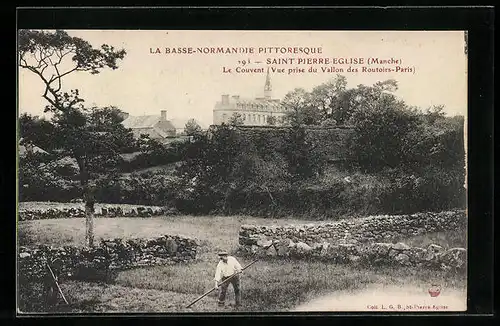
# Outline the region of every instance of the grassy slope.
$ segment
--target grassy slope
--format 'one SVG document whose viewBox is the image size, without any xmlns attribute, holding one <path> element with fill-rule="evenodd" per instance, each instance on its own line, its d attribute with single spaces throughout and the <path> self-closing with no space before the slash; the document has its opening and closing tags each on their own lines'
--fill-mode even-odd
<svg viewBox="0 0 500 326">
<path fill-rule="evenodd" d="M 196 262 L 187 265 L 163 266 L 135 269 L 120 272 L 114 284 L 96 284 L 72 281 L 65 282 L 62 287 L 71 303 L 71 310 L 76 311 L 194 311 L 215 311 L 215 292 L 187 310 L 183 307 L 213 286 L 213 275 L 217 259 L 216 252 L 221 249 L 236 250 L 238 243 L 238 231 L 241 224 L 270 224 L 303 223 L 308 222 L 303 220 L 278 220 L 247 217 L 200 217 L 184 216 L 140 219 L 136 218 L 103 218 L 95 220 L 96 237 L 152 237 L 164 234 L 181 234 L 199 239 L 202 245 Z M 273 311 L 286 310 L 319 296 L 337 291 L 351 291 L 364 288 L 369 285 L 413 285 L 426 287 L 432 282 L 436 282 L 445 287 L 465 289 L 465 277 L 449 275 L 445 272 L 441 272 L 403 268 L 385 268 L 377 270 L 316 262 L 299 261 L 287 262 L 280 259 L 269 258 L 255 264 L 246 271 L 242 280 L 244 310 L 253 311 Z M 58 219 L 20 222 L 19 226 L 20 244 L 44 243 L 54 245 L 81 244 L 84 238 L 84 219 Z M 457 236 L 440 236 L 435 234 L 428 238 L 421 236 L 408 241 L 422 245 L 435 240 L 447 247 L 456 245 L 444 243 L 450 239 L 457 239 Z M 242 266 L 251 261 L 250 257 L 239 257 Z M 228 304 L 233 299 L 230 286 Z"/>
</svg>

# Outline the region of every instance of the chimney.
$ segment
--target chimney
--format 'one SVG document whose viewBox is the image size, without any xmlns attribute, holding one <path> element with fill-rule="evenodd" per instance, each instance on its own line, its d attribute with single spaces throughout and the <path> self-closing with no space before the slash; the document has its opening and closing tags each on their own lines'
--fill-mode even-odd
<svg viewBox="0 0 500 326">
<path fill-rule="evenodd" d="M 167 119 L 167 111 L 165 110 L 161 110 L 161 119 L 162 121 L 166 121 Z"/>
<path fill-rule="evenodd" d="M 229 95 L 225 94 L 226 95 L 222 95 L 222 104 L 228 104 L 229 102 Z"/>
</svg>

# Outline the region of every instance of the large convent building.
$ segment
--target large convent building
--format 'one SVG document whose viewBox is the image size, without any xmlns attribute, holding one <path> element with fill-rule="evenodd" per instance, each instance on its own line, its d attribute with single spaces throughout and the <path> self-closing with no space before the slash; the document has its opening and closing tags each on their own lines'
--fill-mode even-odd
<svg viewBox="0 0 500 326">
<path fill-rule="evenodd" d="M 281 124 L 285 111 L 280 104 L 280 99 L 272 99 L 272 88 L 268 69 L 264 89 L 264 96 L 255 98 L 243 98 L 238 95 L 231 96 L 227 94 L 222 95 L 221 101 L 217 102 L 213 111 L 213 124 L 218 125 L 228 122 L 231 117 L 236 113 L 240 114 L 244 121 L 244 125 L 255 126 L 259 126 L 268 125 L 271 117 L 277 125 Z"/>
</svg>

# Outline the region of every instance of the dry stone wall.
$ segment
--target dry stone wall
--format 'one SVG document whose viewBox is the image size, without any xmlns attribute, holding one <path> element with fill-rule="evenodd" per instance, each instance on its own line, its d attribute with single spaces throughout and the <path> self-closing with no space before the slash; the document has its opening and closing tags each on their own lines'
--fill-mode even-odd
<svg viewBox="0 0 500 326">
<path fill-rule="evenodd" d="M 433 232 L 456 229 L 466 230 L 466 215 L 464 211 L 449 211 L 438 213 L 421 213 L 409 215 L 393 216 L 376 216 L 352 220 L 344 220 L 332 223 L 319 223 L 299 225 L 274 226 L 241 225 L 239 236 L 240 250 L 245 253 L 264 254 L 274 256 L 306 258 L 311 257 L 338 262 L 363 262 L 372 265 L 391 264 L 433 267 L 444 269 L 463 269 L 466 265 L 466 249 L 462 248 L 445 249 L 433 243 L 426 248 L 410 247 L 403 243 L 392 244 L 391 240 Z M 274 244 L 264 253 L 262 249 Z"/>
<path fill-rule="evenodd" d="M 83 204 L 71 204 L 63 203 L 60 205 L 54 205 L 43 207 L 33 207 L 25 208 L 21 207 L 18 212 L 18 221 L 45 219 L 70 218 L 80 218 L 85 217 L 85 210 Z M 158 206 L 140 206 L 130 205 L 96 204 L 95 211 L 95 217 L 148 217 L 165 215 L 168 212 L 166 208 Z"/>
<path fill-rule="evenodd" d="M 21 278 L 29 280 L 38 279 L 44 276 L 48 270 L 46 263 L 49 262 L 59 275 L 76 275 L 83 272 L 91 273 L 135 267 L 182 263 L 186 263 L 195 259 L 199 243 L 194 239 L 179 236 L 163 235 L 165 236 L 149 239 L 103 239 L 98 246 L 92 248 L 71 246 L 57 247 L 42 245 L 35 247 L 20 247 L 18 251 L 18 273 Z"/>
</svg>

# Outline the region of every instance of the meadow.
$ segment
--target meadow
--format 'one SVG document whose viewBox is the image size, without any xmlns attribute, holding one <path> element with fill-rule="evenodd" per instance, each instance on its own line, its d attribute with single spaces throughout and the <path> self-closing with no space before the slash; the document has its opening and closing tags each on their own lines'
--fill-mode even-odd
<svg viewBox="0 0 500 326">
<path fill-rule="evenodd" d="M 234 307 L 217 308 L 216 303 L 216 290 L 187 310 L 185 306 L 213 287 L 213 276 L 218 259 L 217 252 L 222 249 L 234 253 L 243 266 L 252 261 L 254 257 L 237 255 L 239 227 L 243 224 L 300 224 L 314 221 L 287 219 L 271 219 L 242 216 L 196 216 L 166 216 L 150 218 L 95 218 L 95 238 L 118 238 L 153 237 L 165 234 L 177 234 L 197 238 L 201 246 L 198 252 L 196 261 L 184 264 L 131 269 L 119 272 L 111 283 L 97 283 L 69 280 L 61 283 L 61 287 L 70 305 L 58 304 L 57 311 L 74 312 L 183 312 L 234 311 Z M 322 296 L 334 293 L 353 293 L 371 286 L 414 286 L 426 288 L 431 284 L 441 284 L 443 288 L 466 291 L 466 276 L 448 272 L 404 267 L 384 267 L 372 268 L 302 260 L 286 260 L 282 258 L 266 257 L 250 267 L 242 276 L 243 305 L 239 310 L 248 311 L 286 311 Z M 81 218 L 23 221 L 18 223 L 18 240 L 20 245 L 46 244 L 55 246 L 72 245 L 82 245 L 84 241 L 85 220 Z M 466 246 L 465 235 L 453 230 L 399 240 L 408 244 L 423 246 L 433 243 L 447 247 Z M 227 305 L 233 301 L 232 287 L 229 287 Z"/>
</svg>

